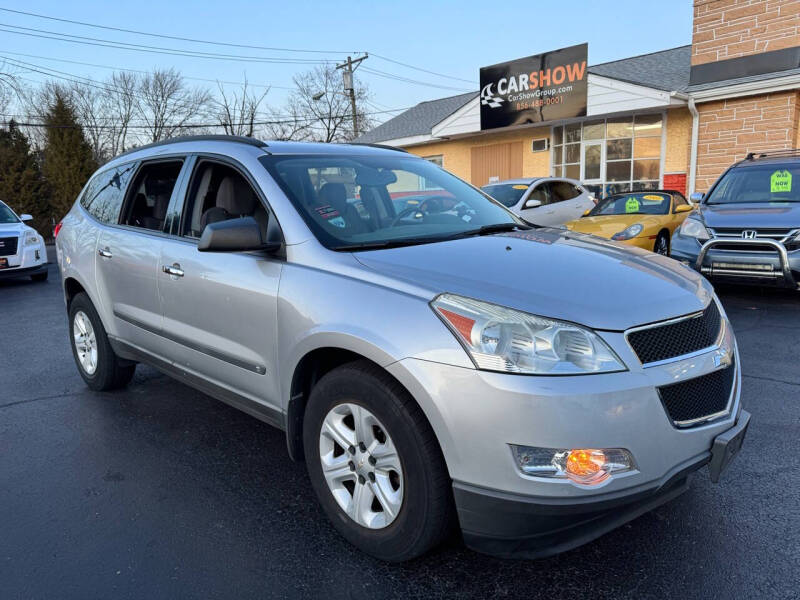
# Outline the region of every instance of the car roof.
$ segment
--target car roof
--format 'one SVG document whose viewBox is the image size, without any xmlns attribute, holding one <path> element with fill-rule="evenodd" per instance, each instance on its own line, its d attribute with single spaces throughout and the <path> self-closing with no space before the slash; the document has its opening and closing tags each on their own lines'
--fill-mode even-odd
<svg viewBox="0 0 800 600">
<path fill-rule="evenodd" d="M 541 177 L 534 177 L 530 178 L 521 178 L 511 179 L 489 183 L 482 187 L 493 185 L 518 184 L 524 184 L 528 185 L 545 178 Z"/>
<path fill-rule="evenodd" d="M 247 149 L 253 152 L 274 155 L 309 154 L 337 155 L 342 156 L 351 155 L 395 155 L 399 152 L 411 157 L 416 157 L 399 148 L 374 144 L 305 142 L 289 141 L 265 141 L 250 137 L 223 135 L 200 135 L 198 136 L 182 136 L 156 142 L 132 149 L 113 158 L 106 166 L 121 162 L 141 159 L 160 154 L 176 152 L 213 152 L 224 153 L 233 149 Z"/>
</svg>

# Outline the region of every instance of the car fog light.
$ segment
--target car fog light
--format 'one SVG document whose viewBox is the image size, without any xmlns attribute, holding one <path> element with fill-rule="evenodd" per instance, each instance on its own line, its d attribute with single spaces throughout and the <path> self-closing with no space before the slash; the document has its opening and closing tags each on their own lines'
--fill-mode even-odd
<svg viewBox="0 0 800 600">
<path fill-rule="evenodd" d="M 513 455 L 519 469 L 523 474 L 539 477 L 566 479 L 581 485 L 593 485 L 603 482 L 614 474 L 634 470 L 636 466 L 631 453 L 625 449 L 553 449 L 511 445 Z"/>
</svg>

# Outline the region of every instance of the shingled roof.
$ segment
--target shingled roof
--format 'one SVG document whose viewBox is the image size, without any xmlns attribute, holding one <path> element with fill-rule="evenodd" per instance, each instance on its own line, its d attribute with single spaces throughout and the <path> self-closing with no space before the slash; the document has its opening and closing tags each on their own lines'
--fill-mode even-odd
<svg viewBox="0 0 800 600">
<path fill-rule="evenodd" d="M 596 75 L 657 89 L 668 91 L 684 91 L 688 88 L 691 62 L 691 45 L 679 47 L 600 64 L 589 67 L 588 71 Z M 420 135 L 429 135 L 435 125 L 462 107 L 478 95 L 477 91 L 420 103 L 360 136 L 357 141 L 364 143 L 374 143 Z"/>
</svg>

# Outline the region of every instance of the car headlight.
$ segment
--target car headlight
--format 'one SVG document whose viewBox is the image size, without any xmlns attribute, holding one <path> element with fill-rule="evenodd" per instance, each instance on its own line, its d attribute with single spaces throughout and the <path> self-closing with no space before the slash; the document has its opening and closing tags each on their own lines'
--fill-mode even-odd
<svg viewBox="0 0 800 600">
<path fill-rule="evenodd" d="M 615 234 L 610 239 L 619 241 L 632 239 L 641 233 L 643 229 L 643 225 L 637 223 L 632 225 L 631 225 L 622 231 Z"/>
<path fill-rule="evenodd" d="M 526 475 L 559 479 L 566 479 L 581 485 L 595 485 L 601 483 L 614 475 L 635 470 L 636 464 L 630 452 L 623 448 L 599 449 L 557 449 L 522 446 L 511 444 L 512 453 L 519 470 Z"/>
<path fill-rule="evenodd" d="M 705 241 L 711 238 L 707 229 L 699 220 L 692 218 L 686 218 L 679 229 L 679 233 L 683 236 L 696 238 L 700 241 Z"/>
<path fill-rule="evenodd" d="M 485 302 L 451 294 L 442 294 L 432 301 L 431 306 L 466 349 L 478 369 L 510 373 L 545 375 L 572 375 L 622 371 L 627 368 L 602 339 L 592 331 L 579 325 L 538 316 Z"/>
<path fill-rule="evenodd" d="M 40 239 L 39 235 L 35 232 L 26 232 L 25 237 L 24 245 L 28 246 L 29 245 L 35 245 L 40 243 Z"/>
</svg>

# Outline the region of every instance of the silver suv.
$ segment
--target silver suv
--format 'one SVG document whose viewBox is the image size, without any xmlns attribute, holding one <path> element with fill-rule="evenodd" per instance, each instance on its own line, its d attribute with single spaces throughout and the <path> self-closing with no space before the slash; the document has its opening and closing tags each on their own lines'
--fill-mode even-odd
<svg viewBox="0 0 800 600">
<path fill-rule="evenodd" d="M 127 385 L 138 362 L 148 364 L 285 431 L 290 457 L 306 462 L 311 484 L 327 516 L 345 538 L 374 557 L 396 562 L 418 556 L 439 542 L 458 523 L 468 546 L 494 555 L 540 557 L 585 543 L 684 492 L 689 474 L 707 464 L 714 481 L 741 446 L 750 415 L 741 408 L 739 356 L 730 323 L 706 279 L 672 259 L 582 234 L 527 225 L 483 193 L 431 163 L 398 150 L 360 145 L 307 144 L 208 136 L 152 144 L 116 158 L 92 177 L 59 228 L 57 248 L 76 366 L 90 389 L 106 390 Z M 407 205 L 393 200 L 427 194 L 437 200 Z"/>
</svg>

